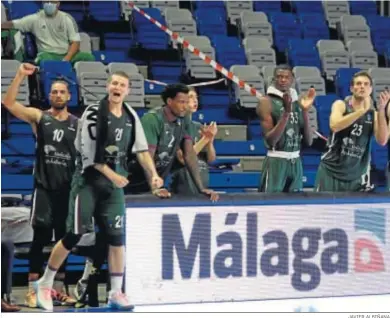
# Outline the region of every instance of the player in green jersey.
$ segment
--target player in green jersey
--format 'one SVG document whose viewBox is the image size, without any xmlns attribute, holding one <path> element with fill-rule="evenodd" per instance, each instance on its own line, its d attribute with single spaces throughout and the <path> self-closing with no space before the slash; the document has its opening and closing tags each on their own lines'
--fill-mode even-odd
<svg viewBox="0 0 390 318">
<path fill-rule="evenodd" d="M 362 71 L 355 74 L 351 81 L 350 89 L 353 97 L 347 101 L 338 100 L 333 103 L 330 118 L 330 124 L 331 134 L 328 141 L 328 149 L 322 157 L 317 174 L 315 188 L 316 191 L 334 192 L 353 191 L 363 191 L 371 189 L 369 174 L 370 168 L 371 137 L 374 135 L 377 142 L 381 145 L 385 145 L 389 137 L 389 131 L 385 116 L 385 108 L 386 104 L 381 101 L 378 105 L 378 112 L 374 109 L 370 96 L 372 92 L 372 80 L 370 76 L 367 72 Z"/>
<path fill-rule="evenodd" d="M 188 97 L 189 95 L 188 115 L 189 119 L 188 126 L 188 132 L 194 142 L 194 149 L 198 157 L 198 161 L 202 182 L 205 187 L 208 187 L 209 183 L 209 173 L 208 164 L 216 159 L 216 154 L 213 142 L 218 131 L 216 123 L 212 122 L 209 126 L 204 126 L 197 122 L 191 120 L 192 114 L 198 110 L 198 98 L 196 90 L 192 87 L 190 87 Z M 191 195 L 198 193 L 197 189 L 191 178 L 190 174 L 186 168 L 182 168 L 173 174 L 171 187 L 174 194 Z M 177 156 L 180 163 L 184 164 L 183 155 L 182 151 L 178 149 Z"/>
<path fill-rule="evenodd" d="M 200 175 L 196 153 L 193 148 L 193 141 L 191 137 L 188 133 L 188 121 L 184 118 L 187 112 L 188 106 L 188 96 L 189 90 L 187 86 L 183 84 L 171 84 L 166 87 L 162 94 L 162 98 L 165 105 L 160 108 L 156 108 L 150 111 L 142 117 L 141 121 L 143 126 L 149 147 L 149 151 L 154 160 L 159 175 L 164 179 L 172 172 L 172 168 L 175 163 L 178 149 L 182 149 L 184 162 L 199 193 L 209 196 L 212 201 L 218 200 L 218 194 L 211 190 L 204 187 Z M 147 185 L 145 181 L 145 177 L 137 162 L 133 160 L 130 170 L 130 179 L 135 182 L 130 183 L 127 189 L 128 193 L 144 193 L 147 189 Z M 166 195 L 167 191 L 164 187 L 155 191 L 165 193 Z"/>
<path fill-rule="evenodd" d="M 385 104 L 386 110 L 386 117 L 388 125 L 389 132 L 390 134 L 390 93 L 389 91 L 385 91 L 380 94 L 380 102 Z M 387 178 L 387 191 L 389 191 L 390 193 L 390 138 L 387 144 L 388 152 L 388 160 L 386 172 Z"/>
<path fill-rule="evenodd" d="M 16 101 L 19 88 L 26 76 L 32 75 L 36 69 L 34 65 L 26 63 L 21 65 L 3 100 L 4 106 L 17 118 L 31 124 L 33 132 L 36 138 L 36 157 L 34 171 L 34 190 L 31 211 L 31 225 L 34 232 L 29 254 L 29 289 L 25 301 L 27 306 L 36 308 L 36 296 L 32 288 L 33 282 L 37 280 L 41 274 L 44 263 L 43 248 L 51 243 L 54 229 L 55 240 L 61 239 L 66 233 L 65 223 L 68 213 L 68 205 L 71 181 L 75 168 L 76 150 L 74 144 L 78 122 L 77 118 L 69 113 L 67 109 L 67 104 L 70 99 L 70 95 L 67 83 L 62 81 L 53 81 L 49 95 L 50 109 L 45 111 L 32 107 L 26 107 Z M 57 293 L 54 297 L 60 304 L 71 305 L 76 301 L 64 293 L 65 261 L 56 276 L 55 289 Z"/>
<path fill-rule="evenodd" d="M 301 143 L 302 138 L 309 147 L 312 143 L 312 133 L 310 129 L 309 118 L 308 112 L 314 101 L 316 94 L 315 90 L 312 88 L 298 100 L 297 96 L 293 98 L 292 95 L 297 93 L 291 89 L 293 81 L 293 74 L 291 68 L 285 64 L 275 67 L 273 83 L 267 90 L 267 95 L 260 99 L 257 111 L 264 134 L 264 141 L 268 150 L 267 155 L 264 161 L 262 175 L 259 190 L 261 192 L 298 192 L 303 190 L 303 169 L 300 155 Z"/>
</svg>

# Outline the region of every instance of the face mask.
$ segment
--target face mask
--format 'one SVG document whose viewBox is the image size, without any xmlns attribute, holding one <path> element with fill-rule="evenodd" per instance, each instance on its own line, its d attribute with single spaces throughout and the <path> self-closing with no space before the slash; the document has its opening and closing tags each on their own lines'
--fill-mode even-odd
<svg viewBox="0 0 390 318">
<path fill-rule="evenodd" d="M 54 3 L 50 3 L 50 2 L 48 3 L 44 3 L 43 6 L 44 11 L 46 15 L 51 16 L 55 13 L 56 9 L 56 4 Z"/>
</svg>

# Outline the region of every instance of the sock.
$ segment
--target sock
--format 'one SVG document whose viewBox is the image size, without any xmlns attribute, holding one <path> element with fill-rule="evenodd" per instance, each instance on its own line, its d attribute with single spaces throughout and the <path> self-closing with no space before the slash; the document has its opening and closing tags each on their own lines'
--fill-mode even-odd
<svg viewBox="0 0 390 318">
<path fill-rule="evenodd" d="M 93 262 L 88 258 L 87 258 L 83 274 L 80 280 L 83 281 L 87 281 L 92 271 L 93 267 Z"/>
<path fill-rule="evenodd" d="M 110 276 L 111 288 L 110 292 L 121 292 L 122 288 L 123 280 L 123 273 L 111 273 Z"/>
<path fill-rule="evenodd" d="M 39 279 L 39 274 L 35 273 L 29 273 L 28 278 L 28 285 L 29 291 L 33 290 L 33 283 Z"/>
<path fill-rule="evenodd" d="M 39 283 L 40 285 L 45 287 L 52 288 L 54 281 L 54 279 L 58 269 L 56 269 L 49 266 L 48 264 L 43 275 L 39 281 Z"/>
</svg>

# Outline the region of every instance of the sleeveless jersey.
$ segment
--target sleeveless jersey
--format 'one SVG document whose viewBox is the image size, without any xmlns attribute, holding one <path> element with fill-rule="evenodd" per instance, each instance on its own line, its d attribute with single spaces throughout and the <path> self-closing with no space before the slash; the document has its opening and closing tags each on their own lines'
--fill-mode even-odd
<svg viewBox="0 0 390 318">
<path fill-rule="evenodd" d="M 371 144 L 371 140 L 374 130 L 375 110 L 369 110 L 365 115 L 360 118 L 350 126 L 336 133 L 330 133 L 328 151 L 322 156 L 321 161 L 326 171 L 332 175 L 336 179 L 344 181 L 352 181 L 358 179 L 366 173 L 370 160 Z M 352 113 L 354 111 L 349 103 L 346 103 L 346 108 L 345 115 Z"/>
<path fill-rule="evenodd" d="M 292 152 L 301 150 L 301 140 L 302 138 L 301 129 L 303 126 L 303 118 L 302 111 L 300 107 L 298 102 L 293 102 L 291 114 L 284 131 L 281 137 L 277 143 L 274 148 L 269 146 L 265 140 L 266 147 L 273 150 L 278 151 Z M 271 114 L 273 121 L 274 125 L 276 125 L 282 116 L 284 112 L 283 99 L 279 97 L 272 95 L 268 95 L 271 100 L 272 109 Z"/>
<path fill-rule="evenodd" d="M 77 130 L 78 118 L 70 114 L 67 120 L 63 121 L 56 120 L 49 112 L 44 112 L 40 121 L 37 126 L 36 147 L 36 158 L 34 170 L 34 175 L 36 184 L 48 190 L 56 190 L 65 186 L 69 186 L 75 169 L 76 161 L 76 151 L 74 143 Z"/>
</svg>

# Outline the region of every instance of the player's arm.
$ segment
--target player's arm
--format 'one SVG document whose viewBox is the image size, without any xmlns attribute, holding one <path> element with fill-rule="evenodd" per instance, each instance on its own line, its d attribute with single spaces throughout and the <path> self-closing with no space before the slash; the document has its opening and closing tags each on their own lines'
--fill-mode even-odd
<svg viewBox="0 0 390 318">
<path fill-rule="evenodd" d="M 27 76 L 31 75 L 36 71 L 36 66 L 26 63 L 20 66 L 15 77 L 12 82 L 7 91 L 2 102 L 6 109 L 13 115 L 19 119 L 24 121 L 32 125 L 34 130 L 36 128 L 35 126 L 40 120 L 42 116 L 42 111 L 36 108 L 32 107 L 27 107 L 23 105 L 16 101 L 20 86 L 25 78 Z"/>
<path fill-rule="evenodd" d="M 261 97 L 256 110 L 257 115 L 258 115 L 263 132 L 268 145 L 274 147 L 280 139 L 285 130 L 287 124 L 290 117 L 290 113 L 285 111 L 282 115 L 277 124 L 274 126 L 272 115 L 272 109 L 271 100 L 267 97 Z"/>
<path fill-rule="evenodd" d="M 299 98 L 299 104 L 302 111 L 303 121 L 303 134 L 304 140 L 307 146 L 311 146 L 313 141 L 313 136 L 310 125 L 309 118 L 309 111 L 311 107 L 312 107 L 316 96 L 316 92 L 314 88 L 311 88 Z"/>
<path fill-rule="evenodd" d="M 192 141 L 188 136 L 182 139 L 182 148 L 184 157 L 184 161 L 188 171 L 190 174 L 193 181 L 199 192 L 204 194 L 210 197 L 213 202 L 218 200 L 219 198 L 218 194 L 211 190 L 204 188 L 201 178 L 198 163 L 197 156 L 194 150 Z"/>
<path fill-rule="evenodd" d="M 304 111 L 302 112 L 303 120 L 303 137 L 305 142 L 307 146 L 311 146 L 313 141 L 313 133 L 312 135 L 310 124 L 308 111 Z"/>
<path fill-rule="evenodd" d="M 147 142 L 150 155 L 153 159 L 157 147 L 160 134 L 161 133 L 158 121 L 155 115 L 153 114 L 148 113 L 143 116 L 140 121 L 142 125 Z"/>
<path fill-rule="evenodd" d="M 210 140 L 204 136 L 201 137 L 201 138 L 193 147 L 196 155 L 198 156 L 201 151 L 210 143 Z M 178 149 L 177 153 L 177 157 L 180 163 L 185 164 L 183 155 L 183 151 L 180 149 Z"/>
<path fill-rule="evenodd" d="M 344 115 L 346 108 L 345 104 L 342 100 L 338 100 L 333 103 L 330 118 L 330 127 L 331 131 L 335 133 L 340 131 L 350 126 L 366 113 L 368 109 L 364 106 L 363 108 L 346 115 Z"/>
<path fill-rule="evenodd" d="M 389 109 L 388 104 L 390 101 L 390 93 L 386 91 L 380 94 L 380 97 L 378 105 L 378 111 L 375 112 L 374 127 L 374 133 L 376 141 L 381 145 L 384 146 L 387 144 L 389 137 L 389 126 L 386 119 L 386 107 Z"/>
</svg>

